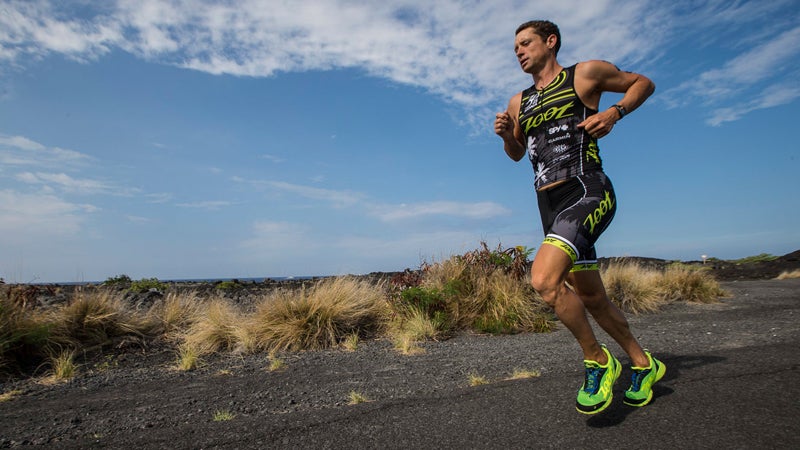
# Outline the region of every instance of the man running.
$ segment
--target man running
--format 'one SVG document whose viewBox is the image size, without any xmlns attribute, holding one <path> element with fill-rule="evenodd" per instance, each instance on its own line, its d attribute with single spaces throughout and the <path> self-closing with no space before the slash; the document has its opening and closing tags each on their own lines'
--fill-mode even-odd
<svg viewBox="0 0 800 450">
<path fill-rule="evenodd" d="M 518 162 L 527 154 L 533 165 L 539 207 L 545 238 L 533 261 L 531 284 L 576 338 L 584 354 L 585 380 L 577 396 L 576 407 L 579 412 L 587 414 L 599 413 L 608 407 L 612 399 L 612 386 L 621 373 L 621 365 L 604 345 L 599 344 L 586 315 L 586 310 L 628 355 L 632 364 L 632 383 L 625 393 L 624 404 L 643 407 L 652 400 L 652 385 L 663 377 L 666 366 L 641 347 L 631 332 L 625 316 L 608 298 L 599 273 L 594 244 L 614 217 L 617 205 L 612 184 L 603 171 L 597 141 L 611 132 L 616 122 L 640 106 L 655 90 L 654 82 L 642 75 L 623 71 L 605 61 L 591 60 L 565 68 L 556 60 L 562 39 L 558 27 L 550 21 L 530 21 L 519 26 L 516 32 L 515 52 L 522 70 L 532 76 L 534 85 L 510 98 L 507 111 L 497 114 L 494 125 L 495 133 L 503 139 L 506 155 Z M 598 111 L 602 92 L 624 93 L 621 101 L 603 111 Z"/>
</svg>

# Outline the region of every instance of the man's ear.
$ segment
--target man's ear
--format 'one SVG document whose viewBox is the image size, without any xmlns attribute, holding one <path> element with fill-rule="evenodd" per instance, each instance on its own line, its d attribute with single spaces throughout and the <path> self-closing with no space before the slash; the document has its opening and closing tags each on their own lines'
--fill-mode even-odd
<svg viewBox="0 0 800 450">
<path fill-rule="evenodd" d="M 553 49 L 554 49 L 558 40 L 557 36 L 554 34 L 550 34 L 552 35 L 549 35 L 546 41 L 548 48 Z"/>
</svg>

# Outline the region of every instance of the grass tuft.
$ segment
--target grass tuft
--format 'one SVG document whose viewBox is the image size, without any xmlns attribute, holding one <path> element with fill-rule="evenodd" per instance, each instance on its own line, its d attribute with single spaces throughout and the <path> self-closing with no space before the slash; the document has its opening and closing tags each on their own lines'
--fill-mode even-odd
<svg viewBox="0 0 800 450">
<path fill-rule="evenodd" d="M 360 342 L 360 338 L 358 333 L 352 333 L 347 335 L 342 342 L 342 346 L 345 350 L 353 352 L 357 350 Z"/>
<path fill-rule="evenodd" d="M 508 379 L 513 380 L 533 378 L 537 378 L 541 376 L 540 372 L 536 370 L 531 370 L 516 368 Z"/>
<path fill-rule="evenodd" d="M 181 294 L 170 292 L 163 301 L 155 303 L 147 313 L 148 318 L 156 325 L 159 333 L 169 338 L 175 338 L 198 321 L 202 314 L 203 302 L 196 293 L 187 293 Z"/>
<path fill-rule="evenodd" d="M 24 392 L 21 390 L 10 390 L 12 391 L 5 392 L 1 394 L 0 395 L 0 403 L 9 401 L 22 394 Z"/>
<path fill-rule="evenodd" d="M 254 317 L 249 327 L 258 348 L 270 351 L 283 351 L 314 350 L 334 347 L 353 334 L 360 336 L 366 336 L 374 334 L 380 330 L 388 312 L 383 285 L 375 285 L 349 277 L 339 277 L 320 281 L 311 288 L 298 291 L 279 291 L 267 297 L 257 305 Z"/>
<path fill-rule="evenodd" d="M 775 278 L 779 280 L 789 279 L 793 279 L 800 278 L 800 269 L 795 269 L 797 270 L 789 271 L 785 271 L 780 274 Z"/>
<path fill-rule="evenodd" d="M 269 363 L 268 371 L 273 372 L 282 370 L 286 368 L 286 364 L 284 360 L 274 355 L 271 355 L 268 357 Z"/>
<path fill-rule="evenodd" d="M 62 351 L 61 353 L 51 358 L 52 376 L 55 381 L 66 381 L 74 378 L 77 374 L 77 367 L 74 361 L 74 351 Z"/>
<path fill-rule="evenodd" d="M 489 382 L 484 376 L 482 376 L 475 374 L 470 374 L 468 377 L 469 381 L 469 385 L 473 387 L 482 385 L 486 385 L 490 383 Z"/>
<path fill-rule="evenodd" d="M 706 271 L 691 270 L 679 267 L 670 267 L 666 269 L 658 283 L 658 288 L 661 296 L 666 302 L 679 301 L 677 300 L 694 303 L 712 303 L 717 302 L 719 298 L 727 294 L 720 286 L 717 280 Z"/>
<path fill-rule="evenodd" d="M 235 414 L 227 410 L 219 410 L 214 412 L 213 417 L 212 417 L 214 422 L 218 422 L 227 421 L 233 420 L 235 418 Z"/>
<path fill-rule="evenodd" d="M 623 310 L 635 314 L 657 311 L 665 302 L 660 291 L 659 284 L 661 276 L 658 271 L 647 269 L 636 263 L 625 263 L 615 264 L 611 263 L 600 272 L 609 299 L 615 303 Z"/>
<path fill-rule="evenodd" d="M 455 329 L 467 329 L 496 334 L 506 334 L 530 331 L 535 332 L 546 332 L 553 328 L 552 312 L 530 286 L 524 269 L 529 251 L 516 247 L 503 251 L 490 249 L 483 243 L 481 249 L 425 266 L 419 287 L 407 287 L 394 303 L 396 314 L 403 318 L 415 319 L 422 312 L 437 325 L 437 338 Z"/>
<path fill-rule="evenodd" d="M 236 348 L 244 334 L 244 329 L 242 325 L 242 315 L 233 304 L 219 297 L 205 303 L 197 318 L 188 329 L 183 339 L 186 346 L 196 352 L 201 356 L 223 350 L 232 350 Z"/>
<path fill-rule="evenodd" d="M 367 396 L 363 394 L 356 391 L 351 391 L 349 394 L 349 405 L 354 405 L 362 403 L 368 402 L 370 401 Z"/>
<path fill-rule="evenodd" d="M 51 333 L 50 340 L 54 343 L 67 347 L 84 349 L 94 347 L 102 347 L 127 341 L 140 342 L 154 335 L 157 331 L 152 321 L 134 311 L 121 300 L 118 294 L 106 291 L 93 291 L 91 292 L 80 292 L 73 300 L 65 306 L 51 310 L 48 319 L 51 324 Z"/>
<path fill-rule="evenodd" d="M 183 344 L 178 347 L 178 353 L 177 368 L 181 371 L 191 371 L 198 368 L 201 362 L 199 351 L 190 345 Z"/>
<path fill-rule="evenodd" d="M 635 263 L 612 263 L 602 270 L 601 274 L 609 298 L 617 304 L 621 309 L 635 314 L 655 311 L 665 304 L 676 301 L 683 301 L 697 303 L 712 303 L 727 294 L 708 271 L 692 269 L 681 265 L 670 265 L 663 271 L 645 268 Z"/>
</svg>

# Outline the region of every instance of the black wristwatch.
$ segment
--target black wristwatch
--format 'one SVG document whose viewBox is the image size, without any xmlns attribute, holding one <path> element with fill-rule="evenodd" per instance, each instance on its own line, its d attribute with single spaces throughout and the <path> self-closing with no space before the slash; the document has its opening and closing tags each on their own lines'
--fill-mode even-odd
<svg viewBox="0 0 800 450">
<path fill-rule="evenodd" d="M 620 115 L 620 119 L 622 119 L 627 113 L 626 109 L 622 106 L 618 104 L 613 104 L 615 105 L 611 105 L 617 110 Z"/>
</svg>

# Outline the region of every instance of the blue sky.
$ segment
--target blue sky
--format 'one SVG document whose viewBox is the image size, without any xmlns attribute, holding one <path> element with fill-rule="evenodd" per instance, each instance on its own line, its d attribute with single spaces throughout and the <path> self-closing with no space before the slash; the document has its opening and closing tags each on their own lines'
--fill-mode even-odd
<svg viewBox="0 0 800 450">
<path fill-rule="evenodd" d="M 510 96 L 532 83 L 518 68 L 513 52 L 514 29 L 526 19 L 548 18 L 560 25 L 564 44 L 558 58 L 563 66 L 589 59 L 604 59 L 654 79 L 657 93 L 599 142 L 605 167 L 617 190 L 619 213 L 598 244 L 600 256 L 638 256 L 690 260 L 705 255 L 729 259 L 763 253 L 781 255 L 800 248 L 797 125 L 800 81 L 800 6 L 795 0 L 745 1 L 369 1 L 23 1 L 0 1 L 0 277 L 13 282 L 100 281 L 119 274 L 160 279 L 324 275 L 400 270 L 476 248 L 481 243 L 538 247 L 542 239 L 529 162 L 508 160 L 491 128 L 495 113 L 504 109 Z M 607 107 L 620 97 L 605 95 L 600 107 Z"/>
</svg>

